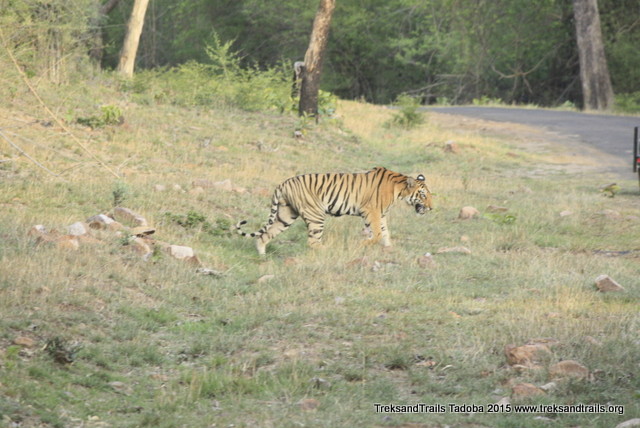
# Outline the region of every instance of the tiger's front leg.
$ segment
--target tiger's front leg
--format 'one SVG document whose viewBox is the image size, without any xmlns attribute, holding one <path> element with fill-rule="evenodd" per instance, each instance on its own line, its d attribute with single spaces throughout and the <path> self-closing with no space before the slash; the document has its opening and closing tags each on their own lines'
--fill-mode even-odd
<svg viewBox="0 0 640 428">
<path fill-rule="evenodd" d="M 365 222 L 365 226 L 370 229 L 372 234 L 371 238 L 365 241 L 365 244 L 373 244 L 381 242 L 383 246 L 387 247 L 391 247 L 391 242 L 387 226 L 386 217 L 382 216 L 374 215 L 369 215 L 364 218 Z"/>
</svg>

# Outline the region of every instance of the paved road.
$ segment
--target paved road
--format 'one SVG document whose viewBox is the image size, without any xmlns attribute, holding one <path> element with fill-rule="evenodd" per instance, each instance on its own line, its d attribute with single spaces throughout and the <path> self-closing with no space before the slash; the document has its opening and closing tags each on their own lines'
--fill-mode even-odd
<svg viewBox="0 0 640 428">
<path fill-rule="evenodd" d="M 617 116 L 574 112 L 536 109 L 505 108 L 470 106 L 465 107 L 426 107 L 425 110 L 434 112 L 467 116 L 480 119 L 502 122 L 512 122 L 542 128 L 563 135 L 590 145 L 599 150 L 622 159 L 629 167 L 629 173 L 632 166 L 633 134 L 635 126 L 640 126 L 640 117 Z M 630 176 L 625 173 L 626 177 Z"/>
</svg>

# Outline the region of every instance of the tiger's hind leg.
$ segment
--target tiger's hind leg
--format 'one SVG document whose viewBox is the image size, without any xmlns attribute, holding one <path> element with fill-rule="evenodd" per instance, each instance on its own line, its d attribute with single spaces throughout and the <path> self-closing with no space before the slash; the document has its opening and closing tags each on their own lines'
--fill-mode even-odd
<svg viewBox="0 0 640 428">
<path fill-rule="evenodd" d="M 321 246 L 322 237 L 324 228 L 325 214 L 321 211 L 313 210 L 315 211 L 307 211 L 301 214 L 301 216 L 305 222 L 307 226 L 308 234 L 308 245 L 313 248 Z"/>
<path fill-rule="evenodd" d="M 264 232 L 256 240 L 256 249 L 260 255 L 265 255 L 266 251 L 266 245 L 276 236 L 288 228 L 298 217 L 298 213 L 290 206 L 284 203 L 279 203 L 275 215 L 264 228 Z"/>
</svg>

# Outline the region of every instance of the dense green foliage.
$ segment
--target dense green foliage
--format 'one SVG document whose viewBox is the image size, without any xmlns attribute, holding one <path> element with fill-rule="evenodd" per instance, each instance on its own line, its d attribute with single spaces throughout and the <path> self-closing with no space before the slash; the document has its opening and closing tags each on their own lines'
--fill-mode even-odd
<svg viewBox="0 0 640 428">
<path fill-rule="evenodd" d="M 345 98 L 361 98 L 378 103 L 390 103 L 403 93 L 419 97 L 425 103 L 465 103 L 484 98 L 510 103 L 533 103 L 543 105 L 581 104 L 577 50 L 571 0 L 371 0 L 366 2 L 351 0 L 339 0 L 334 15 L 322 88 Z M 177 67 L 176 75 L 184 72 L 183 63 L 211 64 L 211 56 L 206 48 L 220 43 L 237 54 L 237 64 L 254 76 L 256 70 L 272 70 L 303 58 L 318 0 L 266 2 L 255 0 L 204 0 L 186 1 L 152 0 L 148 10 L 137 61 L 138 69 L 154 70 L 160 67 Z M 100 16 L 98 1 L 83 0 L 80 4 L 66 0 L 57 1 L 55 7 L 23 0 L 2 0 L 0 4 L 0 22 L 11 45 L 20 51 L 25 65 L 32 73 L 47 73 L 58 81 L 66 77 L 59 70 L 60 58 L 69 63 L 75 54 L 91 52 L 104 68 L 115 68 L 132 2 L 122 2 L 106 16 Z M 640 27 L 637 17 L 638 0 L 598 0 L 610 72 L 619 105 L 627 109 L 636 108 L 640 65 L 637 48 L 640 44 Z M 259 96 L 264 98 L 263 87 L 271 77 L 257 83 Z M 226 94 L 241 104 L 244 95 Z M 210 73 L 207 65 L 199 72 Z"/>
</svg>

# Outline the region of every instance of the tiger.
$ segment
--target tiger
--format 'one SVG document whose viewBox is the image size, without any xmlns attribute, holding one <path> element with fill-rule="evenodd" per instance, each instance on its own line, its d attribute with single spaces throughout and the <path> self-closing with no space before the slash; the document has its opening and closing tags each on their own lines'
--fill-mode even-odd
<svg viewBox="0 0 640 428">
<path fill-rule="evenodd" d="M 309 247 L 315 247 L 321 244 L 326 215 L 338 217 L 344 215 L 358 216 L 362 217 L 366 228 L 371 232 L 367 243 L 371 244 L 381 242 L 384 247 L 390 247 L 391 243 L 386 216 L 389 209 L 397 199 L 403 199 L 415 208 L 416 213 L 422 215 L 427 211 L 432 210 L 432 195 L 422 174 L 415 178 L 380 167 L 360 173 L 341 173 L 307 174 L 292 177 L 277 186 L 273 194 L 270 215 L 265 225 L 256 232 L 246 233 L 241 228 L 247 221 L 240 221 L 234 226 L 239 234 L 245 237 L 256 238 L 256 248 L 260 256 L 265 255 L 267 245 L 272 239 L 285 230 L 300 216 L 307 225 Z"/>
</svg>

